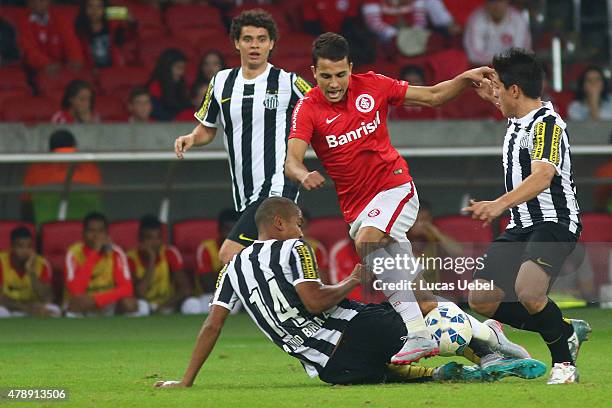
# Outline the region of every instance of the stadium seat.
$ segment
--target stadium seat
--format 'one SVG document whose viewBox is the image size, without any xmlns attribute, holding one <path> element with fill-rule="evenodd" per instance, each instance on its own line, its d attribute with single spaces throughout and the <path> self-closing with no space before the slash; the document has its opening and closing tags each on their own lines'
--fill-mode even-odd
<svg viewBox="0 0 612 408">
<path fill-rule="evenodd" d="M 482 221 L 472 219 L 471 217 L 462 215 L 453 215 L 434 218 L 434 224 L 441 230 L 457 241 L 463 243 L 490 243 L 493 238 L 493 231 L 491 225 L 484 227 Z"/>
<path fill-rule="evenodd" d="M 42 224 L 40 233 L 41 241 L 41 253 L 50 263 L 55 272 L 63 271 L 65 262 L 65 258 L 67 250 L 72 244 L 80 240 L 82 236 L 82 221 L 58 221 Z"/>
<path fill-rule="evenodd" d="M 57 94 L 62 94 L 69 83 L 74 80 L 84 80 L 94 84 L 94 78 L 91 73 L 84 70 L 77 72 L 67 69 L 63 69 L 56 75 L 49 75 L 43 70 L 38 73 L 36 81 L 40 92 L 43 95 L 49 96 Z"/>
<path fill-rule="evenodd" d="M 186 220 L 175 223 L 172 228 L 172 234 L 173 242 L 183 256 L 185 264 L 185 269 L 192 272 L 195 270 L 197 246 L 205 239 L 218 239 L 218 224 L 217 220 L 205 219 L 193 219 L 191 220 Z"/>
<path fill-rule="evenodd" d="M 132 88 L 146 83 L 150 74 L 145 68 L 139 67 L 125 66 L 123 67 L 111 67 L 100 70 L 98 80 L 100 92 L 106 95 L 113 95 L 117 96 L 116 92 L 125 90 L 127 87 L 128 91 Z"/>
<path fill-rule="evenodd" d="M 181 50 L 186 56 L 188 60 L 188 63 L 192 63 L 198 60 L 196 51 L 188 44 L 179 39 L 170 37 L 165 38 L 149 39 L 141 41 L 140 58 L 146 67 L 154 67 L 160 54 L 165 50 L 171 48 L 175 48 Z"/>
<path fill-rule="evenodd" d="M 31 93 L 24 70 L 19 66 L 13 66 L 0 69 L 0 92 L 11 91 L 19 91 L 25 93 Z"/>
<path fill-rule="evenodd" d="M 135 248 L 138 244 L 138 238 L 139 220 L 128 220 L 124 221 L 114 222 L 109 225 L 109 234 L 114 243 L 121 247 L 125 251 Z M 164 241 L 167 241 L 167 227 L 164 223 L 162 227 L 162 232 Z"/>
<path fill-rule="evenodd" d="M 442 119 L 464 120 L 467 119 L 482 119 L 501 120 L 502 116 L 498 109 L 492 104 L 479 97 L 474 90 L 469 89 L 455 99 L 443 105 L 440 109 L 440 114 Z"/>
<path fill-rule="evenodd" d="M 95 103 L 95 109 L 100 115 L 103 122 L 124 122 L 128 120 L 129 115 L 126 109 L 126 101 L 121 99 L 121 97 L 112 95 L 101 95 L 96 98 Z"/>
<path fill-rule="evenodd" d="M 180 33 L 183 29 L 196 28 L 207 28 L 212 30 L 227 31 L 224 27 L 219 9 L 214 7 L 200 4 L 177 4 L 167 8 L 165 12 L 165 22 L 171 33 L 175 34 Z"/>
<path fill-rule="evenodd" d="M 469 69 L 469 63 L 466 55 L 464 51 L 455 49 L 450 49 L 433 54 L 428 58 L 428 62 L 431 68 L 433 74 L 432 83 L 436 83 L 450 79 Z"/>
<path fill-rule="evenodd" d="M 49 122 L 52 115 L 59 109 L 59 105 L 52 98 L 44 97 L 34 97 L 28 96 L 26 97 L 18 97 L 7 99 L 3 104 L 3 112 L 2 116 L 6 122 L 23 122 L 29 124 L 43 122 Z"/>
<path fill-rule="evenodd" d="M 312 42 L 316 39 L 312 36 L 304 33 L 292 33 L 290 37 L 285 38 L 285 42 L 281 39 L 275 47 L 274 50 L 274 55 L 281 60 L 286 57 L 311 57 Z"/>
<path fill-rule="evenodd" d="M 342 218 L 338 217 L 323 217 L 312 219 L 308 226 L 308 234 L 322 243 L 326 248 L 329 251 L 333 245 L 339 241 L 348 237 L 348 226 Z"/>
<path fill-rule="evenodd" d="M 71 24 L 74 24 L 79 11 L 79 7 L 75 5 L 64 4 L 60 5 L 51 5 L 51 12 L 58 14 Z"/>
<path fill-rule="evenodd" d="M 16 28 L 15 26 L 19 23 L 22 19 L 27 17 L 29 13 L 29 9 L 25 7 L 2 5 L 0 8 L 0 16 Z"/>
<path fill-rule="evenodd" d="M 138 33 L 140 38 L 143 39 L 158 38 L 165 35 L 165 26 L 161 20 L 161 15 L 159 9 L 151 5 L 130 3 L 126 5 L 132 18 L 138 22 Z"/>
<path fill-rule="evenodd" d="M 0 221 L 0 251 L 6 250 L 10 248 L 10 234 L 13 229 L 19 227 L 23 226 L 29 229 L 33 236 L 35 245 L 36 245 L 36 230 L 34 225 L 29 223 L 25 223 L 18 221 Z"/>
<path fill-rule="evenodd" d="M 583 228 L 580 239 L 583 242 L 612 242 L 612 215 L 604 213 L 584 213 L 580 215 Z"/>
</svg>

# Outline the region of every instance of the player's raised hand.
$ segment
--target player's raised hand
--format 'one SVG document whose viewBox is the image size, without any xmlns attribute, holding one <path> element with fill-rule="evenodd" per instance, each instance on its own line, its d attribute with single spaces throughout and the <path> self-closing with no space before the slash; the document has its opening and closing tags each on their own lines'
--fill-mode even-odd
<svg viewBox="0 0 612 408">
<path fill-rule="evenodd" d="M 485 66 L 483 66 L 466 71 L 462 74 L 464 78 L 469 80 L 478 85 L 486 79 L 491 79 L 495 74 L 495 69 Z"/>
<path fill-rule="evenodd" d="M 179 159 L 183 159 L 183 154 L 188 150 L 194 145 L 194 138 L 193 134 L 184 135 L 176 138 L 174 146 L 175 153 Z"/>
<path fill-rule="evenodd" d="M 362 264 L 358 263 L 359 264 L 356 264 L 351 274 L 351 278 L 355 279 L 361 283 L 364 279 L 366 273 L 366 269 Z"/>
<path fill-rule="evenodd" d="M 307 174 L 301 181 L 302 186 L 307 190 L 311 190 L 319 188 L 323 186 L 325 182 L 325 178 L 317 171 L 312 171 Z"/>
<path fill-rule="evenodd" d="M 187 387 L 186 385 L 181 382 L 183 381 L 166 380 L 168 381 L 157 381 L 154 385 L 154 387 L 159 388 L 182 388 Z"/>
</svg>

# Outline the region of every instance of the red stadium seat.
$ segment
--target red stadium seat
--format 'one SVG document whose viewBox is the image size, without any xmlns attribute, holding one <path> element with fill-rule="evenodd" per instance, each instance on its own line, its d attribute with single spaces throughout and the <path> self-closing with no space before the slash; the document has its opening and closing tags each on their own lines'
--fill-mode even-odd
<svg viewBox="0 0 612 408">
<path fill-rule="evenodd" d="M 103 122 L 126 122 L 129 116 L 126 107 L 126 101 L 117 96 L 109 95 L 103 95 L 97 97 L 95 101 L 95 109 L 100 115 Z"/>
<path fill-rule="evenodd" d="M 56 75 L 49 75 L 43 70 L 38 73 L 36 81 L 40 92 L 43 95 L 49 96 L 57 94 L 62 94 L 69 83 L 74 80 L 84 80 L 94 84 L 94 79 L 92 74 L 84 70 L 77 72 L 68 69 L 64 69 Z"/>
<path fill-rule="evenodd" d="M 440 109 L 441 119 L 448 119 L 461 120 L 470 119 L 490 119 L 501 120 L 502 116 L 498 109 L 492 104 L 480 98 L 474 90 L 470 89 L 465 92 L 455 99 L 443 105 Z"/>
<path fill-rule="evenodd" d="M 433 78 L 432 83 L 436 83 L 450 79 L 463 72 L 469 68 L 469 63 L 466 54 L 461 50 L 451 49 L 433 54 L 427 58 L 433 74 Z"/>
<path fill-rule="evenodd" d="M 36 230 L 34 225 L 29 223 L 25 223 L 18 221 L 0 221 L 0 251 L 6 250 L 10 248 L 10 234 L 12 230 L 18 227 L 22 226 L 28 228 L 32 234 L 34 238 L 34 243 L 36 247 Z"/>
<path fill-rule="evenodd" d="M 126 251 L 136 247 L 138 244 L 138 238 L 139 220 L 128 220 L 124 221 L 114 222 L 109 225 L 109 233 L 114 243 L 118 245 Z M 162 224 L 162 233 L 164 241 L 167 242 L 167 224 Z"/>
<path fill-rule="evenodd" d="M 11 6 L 2 5 L 0 8 L 0 16 L 12 25 L 16 29 L 16 25 L 24 18 L 29 15 L 29 9 L 25 7 Z"/>
<path fill-rule="evenodd" d="M 580 239 L 583 242 L 612 242 L 612 215 L 603 213 L 583 213 L 581 216 L 581 222 L 583 226 Z"/>
<path fill-rule="evenodd" d="M 29 124 L 43 122 L 49 122 L 52 115 L 59 109 L 59 105 L 51 98 L 45 97 L 16 97 L 6 100 L 3 104 L 3 117 L 5 122 L 24 122 Z"/>
<path fill-rule="evenodd" d="M 458 215 L 447 216 L 439 217 L 434 220 L 435 225 L 458 242 L 467 243 L 490 243 L 493 238 L 493 231 L 490 225 L 483 227 L 483 222 L 481 221 L 475 220 L 468 216 Z"/>
<path fill-rule="evenodd" d="M 41 249 L 42 254 L 50 263 L 54 271 L 63 271 L 65 262 L 65 258 L 67 250 L 72 244 L 80 240 L 82 236 L 82 221 L 58 221 L 43 224 L 41 228 L 41 240 L 42 244 Z"/>
<path fill-rule="evenodd" d="M 51 12 L 58 14 L 71 24 L 74 24 L 79 11 L 79 7 L 74 5 L 69 5 L 51 5 Z"/>
<path fill-rule="evenodd" d="M 280 39 L 274 50 L 274 56 L 281 60 L 286 57 L 311 57 L 312 42 L 316 39 L 312 36 L 304 33 L 292 33 L 291 36 L 284 39 Z"/>
<path fill-rule="evenodd" d="M 30 85 L 29 87 L 25 73 L 22 68 L 18 66 L 8 67 L 0 69 L 0 92 L 11 91 L 20 91 L 24 93 L 31 93 Z"/>
<path fill-rule="evenodd" d="M 188 60 L 188 63 L 192 63 L 198 60 L 196 51 L 191 46 L 180 39 L 173 38 L 168 38 L 149 39 L 141 41 L 140 57 L 145 66 L 154 67 L 158 58 L 163 51 L 170 48 L 175 48 L 181 50 L 186 56 Z"/>
<path fill-rule="evenodd" d="M 171 33 L 175 34 L 180 32 L 184 29 L 193 28 L 206 28 L 218 30 L 225 33 L 226 31 L 222 21 L 221 14 L 218 8 L 210 6 L 198 4 L 179 4 L 168 7 L 165 13 L 165 21 Z"/>
<path fill-rule="evenodd" d="M 124 90 L 127 88 L 130 90 L 134 87 L 139 86 L 143 86 L 147 81 L 150 74 L 145 68 L 126 66 L 124 67 L 113 67 L 100 70 L 98 81 L 101 93 L 108 95 L 117 95 L 116 92 Z"/>
<path fill-rule="evenodd" d="M 217 220 L 205 219 L 193 219 L 175 223 L 172 228 L 172 232 L 173 242 L 183 256 L 185 264 L 186 271 L 195 271 L 196 259 L 196 251 L 201 242 L 205 239 L 218 239 L 218 224 Z"/>
<path fill-rule="evenodd" d="M 315 218 L 308 224 L 308 234 L 322 243 L 329 251 L 334 244 L 343 239 L 346 239 L 348 235 L 348 226 L 342 218 L 338 217 L 323 217 L 321 218 Z"/>
<path fill-rule="evenodd" d="M 143 39 L 156 38 L 165 35 L 165 27 L 161 20 L 161 15 L 159 9 L 153 6 L 144 4 L 135 4 L 131 3 L 127 5 L 130 14 L 134 20 L 138 22 L 138 31 L 139 37 Z"/>
</svg>

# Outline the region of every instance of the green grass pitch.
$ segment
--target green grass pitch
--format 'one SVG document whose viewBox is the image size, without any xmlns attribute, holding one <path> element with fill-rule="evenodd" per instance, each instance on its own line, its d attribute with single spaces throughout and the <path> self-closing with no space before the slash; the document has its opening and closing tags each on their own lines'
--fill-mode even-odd
<svg viewBox="0 0 612 408">
<path fill-rule="evenodd" d="M 591 322 L 594 331 L 590 341 L 584 344 L 579 361 L 581 383 L 568 386 L 546 386 L 545 377 L 534 380 L 505 379 L 498 383 L 458 384 L 400 384 L 369 386 L 329 386 L 316 379 L 309 379 L 297 361 L 287 356 L 264 337 L 245 314 L 230 316 L 216 348 L 192 389 L 154 389 L 152 385 L 156 379 L 181 379 L 203 317 L 165 316 L 142 318 L 44 319 L 31 318 L 0 320 L 0 389 L 20 387 L 64 388 L 69 391 L 69 400 L 65 402 L 12 402 L 0 401 L 0 405 L 20 407 L 36 406 L 61 407 L 293 407 L 475 407 L 482 408 L 505 407 L 575 407 L 588 408 L 612 406 L 612 372 L 611 367 L 612 333 L 612 311 L 590 309 L 566 310 L 566 317 L 585 318 Z M 536 358 L 549 363 L 547 349 L 537 334 L 507 329 L 508 336 L 527 347 Z M 440 364 L 449 360 L 442 358 L 429 359 L 426 364 Z"/>
</svg>

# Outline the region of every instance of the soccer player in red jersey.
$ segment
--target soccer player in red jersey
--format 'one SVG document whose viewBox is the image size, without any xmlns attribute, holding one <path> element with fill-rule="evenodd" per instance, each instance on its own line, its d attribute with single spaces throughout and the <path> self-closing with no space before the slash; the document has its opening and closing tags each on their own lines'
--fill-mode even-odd
<svg viewBox="0 0 612 408">
<path fill-rule="evenodd" d="M 344 219 L 350 226 L 350 234 L 362 259 L 372 251 L 373 245 L 383 246 L 397 242 L 407 242 L 406 233 L 414 223 L 419 209 L 418 197 L 406 162 L 391 145 L 386 122 L 389 105 L 401 105 L 438 106 L 456 97 L 466 88 L 480 85 L 494 71 L 486 66 L 464 72 L 455 78 L 430 87 L 410 86 L 404 81 L 398 81 L 376 73 L 352 74 L 348 43 L 341 35 L 325 32 L 313 44 L 313 71 L 317 84 L 296 106 L 293 113 L 285 170 L 287 176 L 299 182 L 307 191 L 321 187 L 326 180 L 318 171 L 308 171 L 302 160 L 310 143 L 328 175 L 334 182 Z M 408 329 L 408 337 L 404 346 L 390 361 L 397 364 L 408 364 L 421 358 L 437 354 L 438 348 L 426 330 L 423 316 L 437 305 L 435 301 L 422 301 L 420 306 L 411 290 L 392 291 L 383 290 L 390 302 L 402 317 Z M 377 277 L 383 281 L 413 280 L 416 274 L 398 269 L 394 272 L 384 272 Z"/>
</svg>

